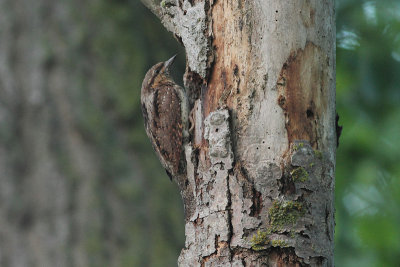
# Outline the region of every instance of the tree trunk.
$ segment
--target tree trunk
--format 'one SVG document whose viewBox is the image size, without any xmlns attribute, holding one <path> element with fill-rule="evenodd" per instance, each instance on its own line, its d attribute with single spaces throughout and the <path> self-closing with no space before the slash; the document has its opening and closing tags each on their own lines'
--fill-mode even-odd
<svg viewBox="0 0 400 267">
<path fill-rule="evenodd" d="M 192 194 L 194 205 L 186 202 L 186 242 L 179 258 L 179 266 L 333 266 L 334 214 L 334 178 L 336 143 L 335 118 L 335 42 L 334 1 L 303 0 L 299 1 L 263 0 L 252 1 L 204 0 L 144 0 L 145 4 L 160 18 L 166 28 L 179 39 L 186 48 L 187 68 L 184 77 L 184 83 L 190 98 L 195 121 L 195 127 L 191 137 L 191 143 L 186 146 L 187 176 L 187 186 L 183 195 Z"/>
<path fill-rule="evenodd" d="M 87 251 L 87 243 L 93 238 L 101 238 L 98 232 L 102 227 L 100 219 L 103 212 L 91 198 L 98 193 L 94 187 L 100 174 L 99 159 L 92 146 L 82 137 L 82 132 L 77 129 L 78 120 L 73 110 L 81 108 L 80 103 L 72 98 L 80 92 L 81 73 L 87 70 L 83 62 L 72 66 L 68 58 L 74 49 L 68 41 L 75 40 L 70 34 L 75 32 L 78 23 L 74 21 L 68 5 L 55 1 L 5 1 L 1 2 L 1 45 L 0 49 L 1 69 L 1 101 L 2 135 L 0 148 L 1 180 L 1 195 L 0 266 L 90 266 L 90 261 Z M 89 78 L 85 82 L 93 84 Z M 82 56 L 87 54 L 81 50 Z"/>
</svg>

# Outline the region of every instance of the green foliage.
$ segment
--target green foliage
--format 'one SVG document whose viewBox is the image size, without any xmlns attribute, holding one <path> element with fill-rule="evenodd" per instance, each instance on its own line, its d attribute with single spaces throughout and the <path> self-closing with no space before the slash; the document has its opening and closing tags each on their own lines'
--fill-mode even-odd
<svg viewBox="0 0 400 267">
<path fill-rule="evenodd" d="M 336 182 L 336 236 L 335 261 L 337 266 L 399 266 L 400 246 L 400 186 L 400 168 L 398 162 L 400 158 L 400 74 L 400 2 L 387 0 L 382 1 L 338 0 L 337 6 L 337 109 L 340 116 L 340 124 L 344 126 L 337 155 Z"/>
</svg>

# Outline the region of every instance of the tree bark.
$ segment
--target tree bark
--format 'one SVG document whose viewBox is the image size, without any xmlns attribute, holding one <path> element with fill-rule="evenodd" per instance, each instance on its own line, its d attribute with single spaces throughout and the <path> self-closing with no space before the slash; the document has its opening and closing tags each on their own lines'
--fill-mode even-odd
<svg viewBox="0 0 400 267">
<path fill-rule="evenodd" d="M 334 1 L 303 0 L 299 1 L 263 0 L 252 1 L 204 0 L 142 0 L 160 18 L 165 27 L 173 33 L 186 49 L 187 67 L 184 77 L 184 83 L 190 98 L 195 121 L 195 127 L 191 137 L 191 143 L 186 146 L 187 176 L 187 186 L 182 194 L 193 194 L 194 208 L 186 202 L 186 242 L 178 261 L 180 266 L 333 266 L 334 214 L 334 178 L 336 143 L 335 116 L 335 40 Z"/>
</svg>

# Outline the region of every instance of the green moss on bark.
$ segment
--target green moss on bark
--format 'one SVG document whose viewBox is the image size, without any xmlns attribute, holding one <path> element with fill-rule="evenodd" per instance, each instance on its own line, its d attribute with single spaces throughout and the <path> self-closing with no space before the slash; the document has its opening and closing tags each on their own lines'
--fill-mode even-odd
<svg viewBox="0 0 400 267">
<path fill-rule="evenodd" d="M 262 250 L 267 248 L 269 243 L 268 234 L 267 232 L 258 230 L 257 232 L 258 233 L 252 236 L 251 243 L 252 249 L 256 251 Z"/>
<path fill-rule="evenodd" d="M 309 175 L 305 168 L 301 167 L 296 167 L 298 168 L 293 169 L 290 174 L 294 182 L 304 182 L 308 180 L 309 179 Z"/>
<path fill-rule="evenodd" d="M 295 201 L 274 201 L 272 206 L 269 210 L 269 215 L 270 223 L 271 227 L 275 229 L 284 225 L 295 224 L 298 218 L 304 214 L 304 209 L 303 204 Z"/>
<path fill-rule="evenodd" d="M 288 244 L 283 240 L 277 239 L 279 240 L 271 240 L 271 245 L 274 247 L 282 247 L 280 248 L 288 247 Z"/>
</svg>

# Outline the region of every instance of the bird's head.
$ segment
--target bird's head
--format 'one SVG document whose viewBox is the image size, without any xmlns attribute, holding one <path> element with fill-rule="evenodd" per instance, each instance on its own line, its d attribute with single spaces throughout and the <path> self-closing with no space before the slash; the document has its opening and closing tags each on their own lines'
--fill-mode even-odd
<svg viewBox="0 0 400 267">
<path fill-rule="evenodd" d="M 158 63 L 153 66 L 149 70 L 146 74 L 142 85 L 142 90 L 151 90 L 151 88 L 159 85 L 166 81 L 172 81 L 169 70 L 173 63 L 176 57 L 176 55 L 174 55 L 174 56 L 167 60 L 168 61 Z"/>
</svg>

